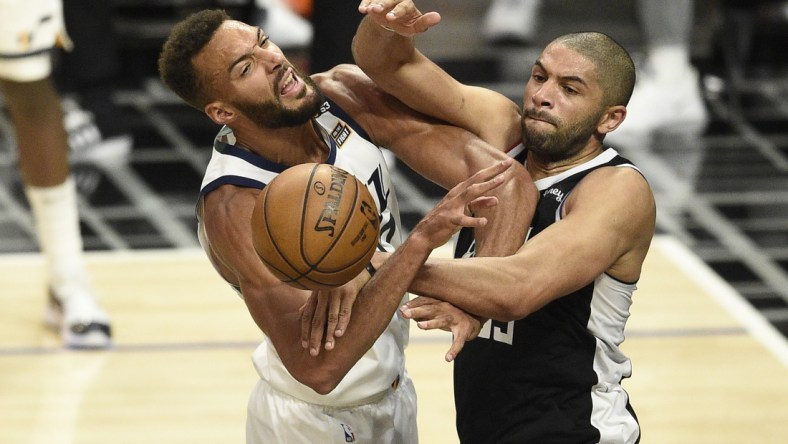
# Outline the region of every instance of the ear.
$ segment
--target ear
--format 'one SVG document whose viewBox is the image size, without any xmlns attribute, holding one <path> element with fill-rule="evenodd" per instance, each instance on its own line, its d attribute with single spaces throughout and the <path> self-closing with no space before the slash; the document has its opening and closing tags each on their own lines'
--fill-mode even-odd
<svg viewBox="0 0 788 444">
<path fill-rule="evenodd" d="M 234 108 L 226 105 L 220 101 L 219 101 L 209 103 L 205 106 L 204 111 L 209 118 L 215 123 L 221 125 L 225 125 L 234 121 L 237 117 L 237 113 Z"/>
<path fill-rule="evenodd" d="M 622 105 L 610 106 L 602 117 L 597 127 L 598 132 L 602 134 L 606 134 L 612 131 L 622 124 L 625 118 L 627 113 L 626 107 Z"/>
</svg>

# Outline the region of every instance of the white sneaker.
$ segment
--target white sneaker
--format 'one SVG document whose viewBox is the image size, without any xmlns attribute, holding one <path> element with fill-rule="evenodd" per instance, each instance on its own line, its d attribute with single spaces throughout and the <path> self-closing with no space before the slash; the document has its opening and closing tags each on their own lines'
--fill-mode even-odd
<svg viewBox="0 0 788 444">
<path fill-rule="evenodd" d="M 70 98 L 64 98 L 61 102 L 64 114 L 64 125 L 68 135 L 68 142 L 70 150 L 70 159 L 71 163 L 125 162 L 133 146 L 133 140 L 131 134 L 122 134 L 110 137 L 104 138 L 98 126 L 92 113 L 81 108 L 77 101 Z"/>
<path fill-rule="evenodd" d="M 45 325 L 60 333 L 64 346 L 69 348 L 88 349 L 104 349 L 112 346 L 110 321 L 106 313 L 98 304 L 92 294 L 85 292 L 74 292 L 67 298 L 61 298 L 50 289 L 47 307 L 45 315 Z"/>
<path fill-rule="evenodd" d="M 489 43 L 504 43 L 527 44 L 535 39 L 542 0 L 493 0 L 488 8 L 482 23 L 482 35 Z"/>
<path fill-rule="evenodd" d="M 605 143 L 617 146 L 627 145 L 635 141 L 642 141 L 658 132 L 685 137 L 698 137 L 705 129 L 709 120 L 708 111 L 702 97 L 697 70 L 691 69 L 688 75 L 684 76 L 677 82 L 668 82 L 656 79 L 646 73 L 639 76 L 631 99 L 627 107 L 627 115 L 625 121 L 615 130 L 606 136 Z"/>
<path fill-rule="evenodd" d="M 280 0 L 255 0 L 260 13 L 260 26 L 273 43 L 283 49 L 304 48 L 308 47 L 312 43 L 313 31 L 312 26 L 310 22 L 295 12 Z"/>
</svg>

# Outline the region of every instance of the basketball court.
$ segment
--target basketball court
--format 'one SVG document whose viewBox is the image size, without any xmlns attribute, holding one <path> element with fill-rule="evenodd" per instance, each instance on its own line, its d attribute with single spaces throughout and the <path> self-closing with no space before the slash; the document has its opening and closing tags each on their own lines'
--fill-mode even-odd
<svg viewBox="0 0 788 444">
<path fill-rule="evenodd" d="M 0 303 L 3 308 L 0 347 L 0 443 L 232 443 L 243 442 L 246 399 L 257 377 L 249 358 L 261 336 L 238 297 L 216 275 L 199 249 L 142 252 L 91 253 L 88 258 L 95 285 L 114 321 L 115 348 L 107 351 L 72 351 L 61 349 L 57 335 L 43 328 L 42 315 L 45 303 L 41 259 L 36 255 L 7 255 L 0 257 Z M 633 359 L 633 377 L 624 382 L 643 427 L 643 443 L 783 443 L 788 435 L 788 350 L 785 339 L 730 287 L 679 242 L 659 235 L 652 246 L 632 309 L 624 351 Z M 422 332 L 413 326 L 407 362 L 419 396 L 419 422 L 421 443 L 455 443 L 451 366 L 442 360 L 449 344 L 448 333 Z"/>
</svg>

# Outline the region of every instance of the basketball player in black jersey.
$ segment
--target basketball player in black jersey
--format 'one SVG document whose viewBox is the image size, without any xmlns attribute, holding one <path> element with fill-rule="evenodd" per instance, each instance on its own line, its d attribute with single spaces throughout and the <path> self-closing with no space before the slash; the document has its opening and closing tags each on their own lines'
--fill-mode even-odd
<svg viewBox="0 0 788 444">
<path fill-rule="evenodd" d="M 655 229 L 655 202 L 649 184 L 633 164 L 602 144 L 605 136 L 622 124 L 635 79 L 635 67 L 628 53 L 607 35 L 591 32 L 564 35 L 552 41 L 533 64 L 520 107 L 492 90 L 461 84 L 415 49 L 412 36 L 438 23 L 441 16 L 433 12 L 422 15 L 410 0 L 362 1 L 358 10 L 367 15 L 354 38 L 354 55 L 359 66 L 382 88 L 415 109 L 469 129 L 498 148 L 523 161 L 542 195 L 532 222 L 527 242 L 511 257 L 475 258 L 473 232 L 461 232 L 455 260 L 428 261 L 409 290 L 428 297 L 413 299 L 402 308 L 407 317 L 424 320 L 436 317 L 442 300 L 489 320 L 475 340 L 468 342 L 454 365 L 457 433 L 463 443 L 638 443 L 641 430 L 621 381 L 631 374 L 631 362 L 620 350 L 633 293 Z M 425 260 L 430 252 L 410 250 L 413 260 Z M 417 225 L 409 238 L 431 238 Z"/>
</svg>

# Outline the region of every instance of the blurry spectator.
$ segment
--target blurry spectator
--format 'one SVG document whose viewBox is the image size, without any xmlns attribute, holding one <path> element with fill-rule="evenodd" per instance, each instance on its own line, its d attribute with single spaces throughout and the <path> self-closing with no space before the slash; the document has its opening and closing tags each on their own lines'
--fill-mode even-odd
<svg viewBox="0 0 788 444">
<path fill-rule="evenodd" d="M 495 44 L 531 44 L 536 35 L 539 16 L 542 5 L 542 0 L 492 0 L 487 10 L 482 23 L 482 35 L 489 42 Z"/>
<path fill-rule="evenodd" d="M 614 145 L 643 144 L 643 139 L 657 130 L 697 137 L 705 128 L 708 121 L 708 112 L 702 96 L 697 69 L 691 64 L 690 56 L 694 10 L 694 0 L 673 0 L 665 2 L 638 0 L 637 8 L 645 39 L 646 61 L 639 71 L 633 95 L 627 107 L 628 113 L 624 123 L 606 138 L 606 142 Z"/>
<path fill-rule="evenodd" d="M 259 17 L 255 20 L 266 33 L 278 46 L 284 50 L 296 48 L 307 48 L 313 41 L 313 31 L 310 22 L 295 12 L 286 0 L 254 0 Z M 346 3 L 343 1 L 324 1 L 324 3 Z"/>
<path fill-rule="evenodd" d="M 68 159 L 68 148 L 60 99 L 50 79 L 51 67 L 50 50 L 58 44 L 71 45 L 63 27 L 62 6 L 60 0 L 51 0 L 31 2 L 22 0 L 2 0 L 0 4 L 0 87 L 14 127 L 19 155 L 19 166 L 34 220 L 40 246 L 46 260 L 49 298 L 45 320 L 51 327 L 58 328 L 65 346 L 81 348 L 103 348 L 111 345 L 109 318 L 94 297 L 83 257 L 75 184 L 70 174 Z"/>
<path fill-rule="evenodd" d="M 74 44 L 72 51 L 60 53 L 54 76 L 58 90 L 64 95 L 63 106 L 72 162 L 125 159 L 132 147 L 133 140 L 128 128 L 128 120 L 113 102 L 113 94 L 118 86 L 120 65 L 113 24 L 114 20 L 112 2 L 104 0 L 63 0 L 63 12 L 66 28 Z"/>
</svg>

